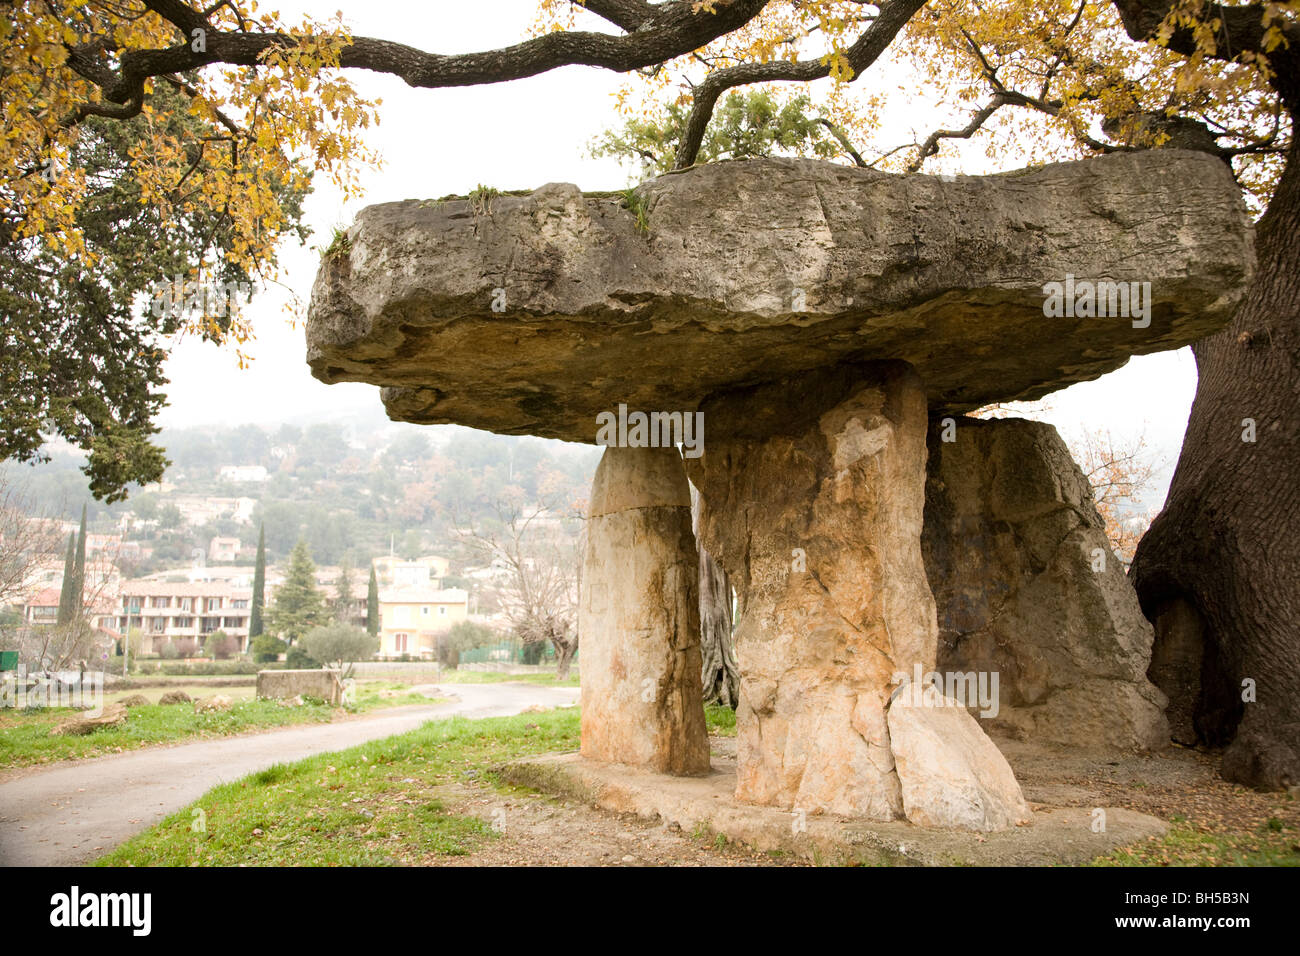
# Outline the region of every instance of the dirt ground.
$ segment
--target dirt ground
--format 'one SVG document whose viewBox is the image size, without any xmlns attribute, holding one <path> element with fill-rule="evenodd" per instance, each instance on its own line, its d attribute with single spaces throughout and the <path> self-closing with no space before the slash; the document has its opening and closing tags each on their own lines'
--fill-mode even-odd
<svg viewBox="0 0 1300 956">
<path fill-rule="evenodd" d="M 1148 814 L 1187 829 L 1210 834 L 1255 832 L 1275 818 L 1289 833 L 1300 834 L 1300 794 L 1283 792 L 1262 793 L 1223 780 L 1218 773 L 1220 754 L 1171 745 L 1158 754 L 1120 756 L 1101 762 L 1061 749 L 1053 750 L 1001 739 L 996 742 L 1010 761 L 1027 799 L 1062 806 L 1118 806 Z"/>
<path fill-rule="evenodd" d="M 472 853 L 463 857 L 431 856 L 422 863 L 437 866 L 805 866 L 807 862 L 789 856 L 775 857 L 735 844 L 714 845 L 705 837 L 686 833 L 676 826 L 644 820 L 630 814 L 614 814 L 571 801 L 527 793 L 504 795 L 487 785 L 440 789 L 439 794 L 449 811 L 499 823 L 501 838 L 489 841 Z"/>
<path fill-rule="evenodd" d="M 1103 761 L 1060 750 L 1048 750 L 1012 741 L 999 740 L 1031 804 L 1060 807 L 1122 807 L 1157 817 L 1180 829 L 1216 835 L 1257 833 L 1272 820 L 1282 823 L 1300 862 L 1300 799 L 1289 793 L 1258 793 L 1220 779 L 1217 755 L 1174 746 L 1154 756 L 1134 754 Z M 501 835 L 465 857 L 429 856 L 428 865 L 463 866 L 575 865 L 584 866 L 803 866 L 809 863 L 789 855 L 773 856 L 734 844 L 713 844 L 707 835 L 687 833 L 675 825 L 597 809 L 576 800 L 523 791 L 502 791 L 484 780 L 439 791 L 449 811 L 477 816 L 500 827 Z M 734 755 L 735 739 L 711 738 L 714 753 Z"/>
</svg>

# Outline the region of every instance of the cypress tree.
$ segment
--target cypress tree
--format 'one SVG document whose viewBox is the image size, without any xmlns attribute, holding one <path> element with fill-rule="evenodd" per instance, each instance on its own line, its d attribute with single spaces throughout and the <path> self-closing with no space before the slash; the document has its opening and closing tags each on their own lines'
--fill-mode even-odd
<svg viewBox="0 0 1300 956">
<path fill-rule="evenodd" d="M 87 527 L 87 509 L 84 503 L 77 540 L 77 545 L 73 571 L 73 588 L 72 595 L 74 614 L 80 613 L 84 599 Z"/>
<path fill-rule="evenodd" d="M 74 616 L 73 590 L 75 585 L 75 574 L 76 536 L 74 532 L 69 538 L 56 623 L 61 626 L 69 624 Z"/>
<path fill-rule="evenodd" d="M 264 632 L 263 618 L 265 582 L 265 536 L 263 523 L 260 529 L 256 557 L 255 570 L 252 588 L 252 596 L 249 629 L 249 641 L 259 636 Z"/>
<path fill-rule="evenodd" d="M 373 637 L 379 633 L 379 603 L 377 577 L 374 566 L 372 561 L 370 572 L 367 599 L 367 623 L 366 628 L 369 634 Z"/>
</svg>

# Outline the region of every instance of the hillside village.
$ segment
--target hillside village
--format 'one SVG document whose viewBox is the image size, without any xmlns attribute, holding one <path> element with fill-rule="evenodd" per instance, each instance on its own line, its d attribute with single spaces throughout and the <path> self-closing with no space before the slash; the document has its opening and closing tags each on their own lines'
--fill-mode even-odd
<svg viewBox="0 0 1300 956">
<path fill-rule="evenodd" d="M 535 656 L 545 649 L 524 650 L 511 632 L 511 562 L 494 548 L 511 516 L 527 516 L 533 540 L 572 543 L 595 458 L 585 450 L 549 442 L 484 435 L 461 429 L 417 429 L 385 422 L 181 430 L 161 436 L 172 464 L 163 482 L 136 490 L 124 502 L 105 504 L 91 500 L 73 454 L 58 451 L 35 469 L 9 466 L 2 477 L 26 505 L 24 520 L 36 527 L 25 535 L 21 582 L 4 595 L 0 631 L 7 643 L 21 645 L 21 633 L 56 626 L 71 541 L 80 533 L 73 506 L 86 505 L 82 612 L 96 635 L 87 666 L 103 665 L 128 653 L 138 659 L 250 659 L 258 539 L 265 538 L 264 606 L 270 611 L 287 576 L 290 553 L 301 541 L 313 563 L 312 577 L 334 622 L 369 629 L 378 639 L 377 659 L 427 659 L 436 656 L 438 637 L 465 620 L 488 629 L 501 644 L 492 653 Z M 371 619 L 368 580 L 374 572 L 377 612 Z"/>
</svg>

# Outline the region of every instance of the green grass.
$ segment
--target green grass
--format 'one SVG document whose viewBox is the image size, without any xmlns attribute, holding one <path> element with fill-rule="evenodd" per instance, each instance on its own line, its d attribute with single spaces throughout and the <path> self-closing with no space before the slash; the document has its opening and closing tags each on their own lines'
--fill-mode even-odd
<svg viewBox="0 0 1300 956">
<path fill-rule="evenodd" d="M 308 723 L 327 723 L 339 714 L 320 701 L 306 701 L 302 706 L 287 707 L 270 700 L 235 699 L 229 712 L 196 713 L 192 704 L 150 705 L 129 708 L 127 720 L 122 725 L 100 729 L 84 736 L 63 736 L 50 733 L 57 724 L 79 713 L 72 708 L 49 708 L 0 711 L 0 769 L 43 764 L 61 760 L 92 757 L 185 740 L 221 737 L 247 732 Z M 405 692 L 410 685 L 380 681 L 358 683 L 356 703 L 349 713 L 365 713 L 387 707 L 438 704 L 443 700 Z M 381 696 L 380 691 L 397 692 L 392 696 Z"/>
<path fill-rule="evenodd" d="M 356 702 L 352 710 L 359 713 L 363 713 L 386 707 L 441 703 L 445 698 L 430 698 L 410 691 L 411 684 L 387 681 L 367 681 L 356 683 Z"/>
<path fill-rule="evenodd" d="M 98 860 L 99 865 L 183 866 L 188 865 L 414 865 L 436 863 L 439 857 L 467 854 L 495 837 L 490 820 L 451 813 L 445 808 L 446 786 L 462 781 L 492 777 L 492 768 L 506 761 L 537 753 L 577 749 L 580 718 L 576 707 L 543 713 L 475 720 L 456 718 L 430 722 L 411 732 L 289 764 L 281 764 L 218 788 Z"/>
<path fill-rule="evenodd" d="M 332 231 L 331 240 L 327 247 L 323 250 L 322 259 L 326 260 L 349 254 L 351 250 L 351 241 L 347 233 L 346 227 L 340 226 L 335 226 Z"/>
<path fill-rule="evenodd" d="M 104 703 L 112 703 L 137 695 L 143 696 L 155 704 L 164 694 L 177 690 L 184 692 L 193 697 L 202 697 L 216 695 L 228 696 L 235 700 L 252 700 L 255 695 L 255 680 L 250 679 L 244 686 L 223 686 L 191 680 L 174 682 L 164 686 L 106 691 L 104 695 Z"/>
<path fill-rule="evenodd" d="M 706 725 L 708 733 L 719 736 L 732 737 L 736 736 L 736 713 L 731 708 L 720 705 L 707 705 L 705 709 Z"/>
<path fill-rule="evenodd" d="M 635 227 L 638 233 L 648 236 L 650 232 L 647 203 L 646 198 L 633 187 L 619 192 L 623 207 L 633 214 L 635 221 Z"/>
<path fill-rule="evenodd" d="M 84 736 L 57 736 L 51 734 L 52 727 L 78 713 L 69 707 L 0 712 L 0 768 L 37 765 L 60 760 L 97 756 L 186 739 L 227 736 L 256 729 L 306 723 L 329 722 L 332 710 L 323 704 L 313 703 L 298 707 L 282 707 L 276 701 L 236 701 L 227 712 L 196 713 L 191 704 L 149 705 L 129 709 L 127 719 L 122 725 L 100 729 Z"/>
<path fill-rule="evenodd" d="M 457 670 L 445 670 L 435 683 L 444 684 L 477 684 L 518 681 L 547 686 L 580 687 L 579 676 L 576 671 L 564 680 L 558 680 L 553 672 L 518 674 L 509 674 L 492 672 Z"/>
<path fill-rule="evenodd" d="M 469 193 L 468 198 L 474 216 L 485 215 L 491 216 L 494 200 L 502 195 L 501 191 L 496 188 L 480 184 Z"/>
<path fill-rule="evenodd" d="M 1116 850 L 1091 862 L 1096 866 L 1300 866 L 1300 835 L 1292 828 L 1263 825 L 1254 833 L 1224 833 L 1210 834 L 1174 825 L 1166 835 Z"/>
</svg>

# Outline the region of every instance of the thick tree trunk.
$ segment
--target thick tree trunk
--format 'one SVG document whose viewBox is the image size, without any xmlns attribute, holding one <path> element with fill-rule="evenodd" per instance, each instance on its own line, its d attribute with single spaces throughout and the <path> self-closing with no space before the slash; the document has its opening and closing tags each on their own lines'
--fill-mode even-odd
<svg viewBox="0 0 1300 956">
<path fill-rule="evenodd" d="M 703 700 L 705 704 L 719 704 L 735 709 L 738 701 L 738 669 L 734 653 L 732 634 L 733 621 L 731 588 L 726 573 L 703 548 L 699 547 L 699 575 Z"/>
<path fill-rule="evenodd" d="M 739 675 L 732 636 L 733 627 L 732 592 L 729 579 L 725 571 L 699 543 L 699 495 L 692 487 L 692 522 L 695 530 L 699 560 L 699 592 L 701 639 L 703 701 L 705 705 L 720 704 L 733 709 L 737 707 L 739 691 Z"/>
<path fill-rule="evenodd" d="M 1215 746 L 1226 745 L 1221 771 L 1227 779 L 1269 789 L 1300 784 L 1300 153 L 1292 146 L 1281 180 L 1257 231 L 1258 273 L 1230 327 L 1194 346 L 1200 379 L 1178 465 L 1165 507 L 1138 547 L 1131 573 L 1146 615 L 1157 624 L 1156 653 L 1151 678 L 1173 697 L 1171 711 L 1186 713 L 1198 741 Z"/>
</svg>

